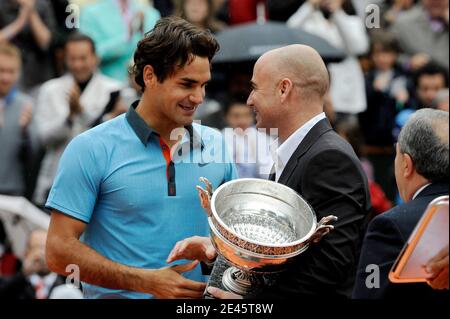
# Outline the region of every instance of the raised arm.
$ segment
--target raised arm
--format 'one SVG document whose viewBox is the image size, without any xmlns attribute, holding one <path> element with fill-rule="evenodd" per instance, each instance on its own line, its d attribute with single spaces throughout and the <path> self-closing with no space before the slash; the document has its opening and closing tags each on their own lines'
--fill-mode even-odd
<svg viewBox="0 0 450 319">
<path fill-rule="evenodd" d="M 36 9 L 31 11 L 30 18 L 30 27 L 34 38 L 37 44 L 41 50 L 46 50 L 49 48 L 52 38 L 51 32 L 40 16 Z"/>
<path fill-rule="evenodd" d="M 16 19 L 12 22 L 0 30 L 0 43 L 7 41 L 9 41 L 17 36 L 23 29 L 27 23 L 28 19 L 30 13 L 28 9 L 22 6 Z"/>
</svg>

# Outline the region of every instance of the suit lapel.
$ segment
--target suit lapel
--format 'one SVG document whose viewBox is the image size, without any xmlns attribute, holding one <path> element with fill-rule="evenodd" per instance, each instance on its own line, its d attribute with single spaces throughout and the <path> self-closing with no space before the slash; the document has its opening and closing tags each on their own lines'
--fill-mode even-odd
<svg viewBox="0 0 450 319">
<path fill-rule="evenodd" d="M 286 185 L 290 177 L 296 168 L 298 163 L 298 159 L 302 157 L 321 136 L 332 129 L 331 125 L 327 119 L 323 119 L 316 124 L 308 133 L 298 147 L 289 160 L 280 177 L 278 182 L 282 184 Z"/>
</svg>

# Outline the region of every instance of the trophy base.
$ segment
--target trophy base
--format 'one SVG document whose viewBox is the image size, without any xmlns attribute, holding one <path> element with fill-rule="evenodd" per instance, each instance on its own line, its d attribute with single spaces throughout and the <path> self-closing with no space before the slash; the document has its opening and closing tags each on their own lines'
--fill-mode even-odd
<svg viewBox="0 0 450 319">
<path fill-rule="evenodd" d="M 243 296 L 255 293 L 259 290 L 264 286 L 264 281 L 261 277 L 239 269 L 235 267 L 230 267 L 223 272 L 222 283 L 223 287 L 230 292 Z"/>
</svg>

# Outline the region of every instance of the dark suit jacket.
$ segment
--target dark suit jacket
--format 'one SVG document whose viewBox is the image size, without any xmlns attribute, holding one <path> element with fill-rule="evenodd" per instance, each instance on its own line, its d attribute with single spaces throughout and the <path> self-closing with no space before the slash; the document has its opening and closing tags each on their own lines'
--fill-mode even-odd
<svg viewBox="0 0 450 319">
<path fill-rule="evenodd" d="M 36 299 L 36 294 L 35 290 L 29 280 L 26 278 L 22 272 L 18 272 L 16 275 L 8 277 L 0 277 L 0 299 Z M 49 297 L 54 288 L 65 283 L 64 278 L 59 275 L 49 290 Z"/>
<path fill-rule="evenodd" d="M 306 296 L 350 297 L 354 282 L 358 257 L 358 249 L 362 235 L 362 225 L 370 209 L 370 198 L 367 180 L 359 161 L 351 146 L 333 131 L 328 119 L 324 119 L 315 125 L 306 136 L 288 162 L 278 182 L 286 185 L 299 193 L 314 208 L 318 221 L 325 216 L 332 214 L 340 219 L 334 223 L 336 229 L 325 236 L 319 244 L 313 244 L 303 253 L 298 256 L 285 272 L 281 273 L 275 285 L 266 289 L 260 294 L 250 297 L 265 298 L 290 298 Z"/>
<path fill-rule="evenodd" d="M 405 284 L 394 284 L 389 281 L 388 276 L 389 272 L 409 237 L 431 201 L 440 196 L 449 194 L 449 183 L 437 183 L 429 186 L 422 191 L 414 200 L 398 206 L 385 213 L 378 216 L 370 223 L 362 248 L 358 269 L 357 279 L 353 295 L 354 298 L 368 299 L 377 298 L 413 298 L 424 297 L 435 298 L 442 294 L 442 292 L 434 290 L 425 283 Z M 370 289 L 366 287 L 366 279 L 372 272 L 366 272 L 366 267 L 371 264 L 379 265 L 380 273 L 380 288 L 376 288 Z"/>
</svg>

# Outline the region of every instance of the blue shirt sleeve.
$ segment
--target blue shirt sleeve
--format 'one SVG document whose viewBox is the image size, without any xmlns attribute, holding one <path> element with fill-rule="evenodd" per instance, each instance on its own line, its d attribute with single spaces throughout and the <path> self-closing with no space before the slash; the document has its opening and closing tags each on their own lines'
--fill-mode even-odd
<svg viewBox="0 0 450 319">
<path fill-rule="evenodd" d="M 46 208 L 53 209 L 89 224 L 94 209 L 99 191 L 103 173 L 100 163 L 102 163 L 100 156 L 101 152 L 101 148 L 94 146 L 86 134 L 82 134 L 71 141 L 65 150 L 60 160 L 58 170 L 46 204 Z"/>
</svg>

